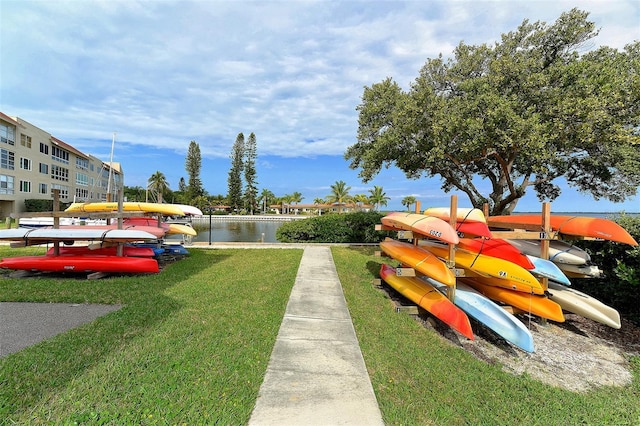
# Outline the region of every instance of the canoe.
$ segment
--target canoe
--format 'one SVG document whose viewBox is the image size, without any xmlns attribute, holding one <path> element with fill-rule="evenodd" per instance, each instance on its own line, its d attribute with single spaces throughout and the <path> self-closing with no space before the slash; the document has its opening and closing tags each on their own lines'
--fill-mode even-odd
<svg viewBox="0 0 640 426">
<path fill-rule="evenodd" d="M 564 322 L 565 320 L 561 306 L 544 295 L 534 295 L 485 284 L 482 283 L 482 277 L 476 278 L 458 278 L 458 283 L 462 282 L 470 286 L 491 299 L 514 307 L 531 314 L 557 322 Z"/>
<path fill-rule="evenodd" d="M 598 266 L 594 265 L 579 265 L 561 264 L 557 264 L 560 269 L 564 272 L 566 276 L 573 278 L 598 278 L 602 276 L 602 270 L 600 270 Z"/>
<path fill-rule="evenodd" d="M 173 204 L 183 210 L 185 216 L 202 216 L 203 212 L 198 208 L 194 206 L 181 204 Z"/>
<path fill-rule="evenodd" d="M 565 311 L 573 313 L 617 329 L 621 328 L 620 316 L 617 310 L 606 305 L 595 298 L 577 290 L 553 283 L 549 283 L 548 291 L 550 299 L 559 304 Z"/>
<path fill-rule="evenodd" d="M 481 210 L 473 208 L 458 208 L 457 211 L 455 231 L 466 236 L 479 236 L 488 238 L 492 237 L 491 232 L 486 223 L 486 219 Z M 424 211 L 424 215 L 436 217 L 448 222 L 450 221 L 450 208 L 441 207 L 437 208 L 429 208 Z"/>
<path fill-rule="evenodd" d="M 394 240 L 389 238 L 380 243 L 380 248 L 390 257 L 414 269 L 421 274 L 435 279 L 442 283 L 451 286 L 455 284 L 455 275 L 446 265 L 434 255 L 428 251 L 414 245 Z"/>
<path fill-rule="evenodd" d="M 477 238 L 473 239 L 465 238 L 460 239 L 459 247 L 468 251 L 478 253 L 489 256 L 495 257 L 512 262 L 528 270 L 532 270 L 535 266 L 528 257 L 519 250 L 504 239 L 496 238 L 489 239 L 483 238 Z"/>
<path fill-rule="evenodd" d="M 171 216 L 184 216 L 184 211 L 178 206 L 173 204 L 134 202 L 123 202 L 122 205 L 123 210 L 128 212 L 135 211 L 151 213 L 156 213 Z M 118 212 L 118 202 L 95 202 L 93 203 L 73 203 L 64 211 L 71 212 Z"/>
<path fill-rule="evenodd" d="M 444 242 L 454 244 L 458 244 L 459 238 L 455 230 L 451 227 L 449 223 L 437 218 L 414 213 L 392 212 L 381 218 L 382 224 L 388 227 L 401 230 L 411 231 L 414 233 L 419 234 L 425 237 L 437 239 Z"/>
<path fill-rule="evenodd" d="M 380 271 L 380 277 L 402 295 L 427 311 L 469 339 L 473 340 L 474 336 L 470 322 L 466 314 L 454 304 L 443 294 L 437 290 L 429 283 L 416 277 L 403 277 L 397 276 L 395 268 L 382 263 Z"/>
<path fill-rule="evenodd" d="M 472 252 L 459 248 L 455 250 L 455 265 L 472 273 L 489 277 L 495 278 L 498 284 L 500 280 L 508 282 L 508 288 L 520 291 L 531 292 L 538 294 L 542 294 L 544 290 L 539 281 L 527 270 L 518 265 L 503 259 Z M 419 245 L 442 259 L 448 259 L 449 253 L 448 247 L 434 242 L 424 241 Z"/>
<path fill-rule="evenodd" d="M 569 279 L 563 271 L 554 263 L 548 260 L 543 259 L 538 257 L 528 255 L 527 257 L 531 260 L 535 267 L 531 272 L 537 276 L 546 278 L 567 286 L 572 285 Z"/>
<path fill-rule="evenodd" d="M 108 255 L 113 256 L 117 255 L 117 247 L 113 246 L 94 248 L 87 246 L 60 246 L 58 254 L 59 256 L 72 255 L 76 256 L 83 255 Z M 155 255 L 154 250 L 149 247 L 138 247 L 130 245 L 123 245 L 123 256 L 140 257 L 154 257 Z M 54 248 L 52 247 L 47 250 L 46 255 L 49 256 L 54 256 Z"/>
<path fill-rule="evenodd" d="M 549 250 L 548 254 L 550 260 L 556 263 L 571 264 L 580 265 L 589 262 L 591 259 L 589 254 L 580 248 L 576 246 L 560 240 L 549 240 Z M 509 239 L 508 242 L 525 254 L 539 257 L 541 254 L 541 240 L 513 240 Z"/>
<path fill-rule="evenodd" d="M 510 343 L 528 352 L 535 352 L 533 338 L 530 332 L 521 321 L 501 307 L 471 287 L 461 282 L 456 287 L 455 298 L 453 302 L 470 316 L 490 329 Z M 431 279 L 426 279 L 441 292 L 446 293 L 447 287 L 440 283 Z"/>
<path fill-rule="evenodd" d="M 95 272 L 124 273 L 156 273 L 160 271 L 156 260 L 152 258 L 115 256 L 103 255 L 67 255 L 65 256 L 21 256 L 1 259 L 0 264 L 0 268 L 16 270 L 42 271 L 45 272 L 72 272 L 76 273 Z"/>
<path fill-rule="evenodd" d="M 637 246 L 638 244 L 626 230 L 613 221 L 606 219 L 577 216 L 555 215 L 551 215 L 549 224 L 552 230 L 561 234 L 602 239 Z M 542 221 L 542 215 L 508 215 L 506 216 L 492 216 L 487 219 L 487 224 L 491 227 L 509 229 L 524 229 L 528 230 L 541 231 Z"/>
<path fill-rule="evenodd" d="M 127 230 L 109 229 L 94 229 L 90 226 L 83 226 L 78 229 L 31 228 L 13 228 L 0 230 L 0 240 L 24 241 L 43 242 L 41 243 L 60 241 L 70 242 L 75 240 L 86 241 L 95 240 L 121 242 L 133 241 L 156 240 L 156 236 L 145 231 L 128 229 Z"/>
</svg>

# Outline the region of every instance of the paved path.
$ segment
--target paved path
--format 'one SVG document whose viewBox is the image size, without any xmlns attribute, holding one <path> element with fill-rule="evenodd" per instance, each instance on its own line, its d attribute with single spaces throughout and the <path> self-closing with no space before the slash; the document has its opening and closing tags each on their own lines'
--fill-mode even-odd
<svg viewBox="0 0 640 426">
<path fill-rule="evenodd" d="M 306 246 L 295 282 L 257 401 L 249 422 L 249 426 L 264 425 L 383 425 L 382 418 L 367 372 L 329 247 Z"/>
</svg>

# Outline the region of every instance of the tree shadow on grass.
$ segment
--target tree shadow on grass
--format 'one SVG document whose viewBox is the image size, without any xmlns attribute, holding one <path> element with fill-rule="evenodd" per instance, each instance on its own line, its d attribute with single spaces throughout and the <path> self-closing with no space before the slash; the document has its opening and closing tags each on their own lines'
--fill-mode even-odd
<svg viewBox="0 0 640 426">
<path fill-rule="evenodd" d="M 79 377 L 112 354 L 122 350 L 135 339 L 143 336 L 183 306 L 180 302 L 166 295 L 165 291 L 228 256 L 223 253 L 202 253 L 195 251 L 190 257 L 180 260 L 183 264 L 178 263 L 166 266 L 160 274 L 110 278 L 102 280 L 81 280 L 76 277 L 41 277 L 13 280 L 5 286 L 0 278 L 0 288 L 14 286 L 16 280 L 23 291 L 17 293 L 9 291 L 2 298 L 7 301 L 86 303 L 123 303 L 124 307 L 97 319 L 0 359 L 0 418 L 7 419 L 27 411 L 48 395 L 55 395 L 57 389 L 63 389 L 74 379 Z M 29 298 L 29 286 L 32 290 Z"/>
</svg>

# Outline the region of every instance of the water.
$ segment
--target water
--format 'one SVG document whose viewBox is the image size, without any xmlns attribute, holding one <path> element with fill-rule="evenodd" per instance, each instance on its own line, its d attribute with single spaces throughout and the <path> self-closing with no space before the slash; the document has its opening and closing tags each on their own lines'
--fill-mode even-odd
<svg viewBox="0 0 640 426">
<path fill-rule="evenodd" d="M 277 242 L 276 235 L 276 230 L 285 222 L 281 221 L 248 221 L 212 221 L 211 226 L 211 234 L 208 228 L 208 222 L 205 229 L 198 229 L 198 235 L 193 238 L 192 242 L 260 242 L 273 243 Z"/>
</svg>

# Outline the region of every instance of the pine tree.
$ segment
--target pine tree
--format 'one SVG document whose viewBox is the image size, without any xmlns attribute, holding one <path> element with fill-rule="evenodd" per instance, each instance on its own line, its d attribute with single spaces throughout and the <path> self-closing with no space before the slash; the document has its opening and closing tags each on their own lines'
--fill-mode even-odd
<svg viewBox="0 0 640 426">
<path fill-rule="evenodd" d="M 201 154 L 199 145 L 195 141 L 191 141 L 188 150 L 186 160 L 186 170 L 188 174 L 187 197 L 189 200 L 206 195 L 200 178 L 201 164 Z"/>
<path fill-rule="evenodd" d="M 232 212 L 239 211 L 242 206 L 242 174 L 244 167 L 243 162 L 245 146 L 245 142 L 243 133 L 239 133 L 233 146 L 230 156 L 231 162 L 231 166 L 228 177 L 228 200 Z"/>
<path fill-rule="evenodd" d="M 257 146 L 255 134 L 252 131 L 245 145 L 244 154 L 244 168 L 245 188 L 244 197 L 245 207 L 250 214 L 253 214 L 258 208 L 258 191 L 256 177 L 256 170 Z"/>
</svg>

